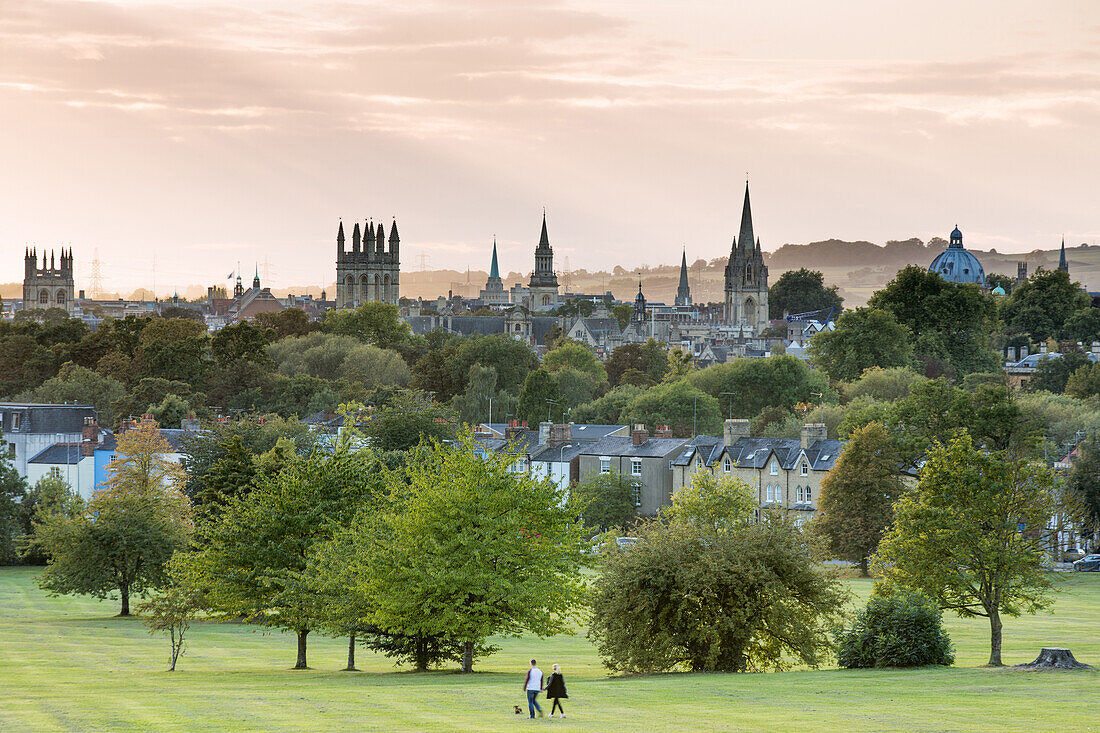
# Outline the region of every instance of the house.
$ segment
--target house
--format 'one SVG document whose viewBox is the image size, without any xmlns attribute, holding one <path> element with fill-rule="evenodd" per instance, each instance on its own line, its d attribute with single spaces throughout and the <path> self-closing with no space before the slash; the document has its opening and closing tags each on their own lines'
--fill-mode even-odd
<svg viewBox="0 0 1100 733">
<path fill-rule="evenodd" d="M 56 444 L 80 444 L 83 439 L 83 429 L 88 419 L 95 420 L 95 409 L 92 405 L 24 403 L 0 403 L 0 428 L 13 466 L 20 476 L 27 478 L 30 460 L 46 449 Z"/>
<path fill-rule="evenodd" d="M 560 488 L 565 489 L 579 480 L 579 458 L 585 449 L 600 440 L 609 437 L 628 437 L 628 425 L 554 424 L 544 422 L 540 424 L 538 445 L 530 452 L 529 460 L 532 474 L 551 478 Z"/>
<path fill-rule="evenodd" d="M 638 515 L 655 515 L 661 507 L 670 504 L 673 489 L 672 474 L 672 460 L 681 453 L 689 441 L 682 438 L 672 438 L 666 429 L 659 430 L 656 437 L 652 437 L 644 425 L 635 425 L 629 437 L 609 436 L 585 445 L 578 455 L 578 480 L 583 481 L 595 475 L 617 473 L 639 479 L 643 485 L 635 500 Z"/>
<path fill-rule="evenodd" d="M 690 484 L 692 473 L 706 471 L 743 480 L 755 491 L 759 506 L 784 508 L 797 512 L 796 523 L 800 524 L 812 517 L 816 510 L 822 480 L 832 468 L 844 445 L 843 441 L 828 439 L 825 424 L 804 424 L 799 439 L 750 437 L 749 420 L 725 420 L 722 439 L 700 436 L 686 446 L 672 462 L 674 491 Z"/>
</svg>

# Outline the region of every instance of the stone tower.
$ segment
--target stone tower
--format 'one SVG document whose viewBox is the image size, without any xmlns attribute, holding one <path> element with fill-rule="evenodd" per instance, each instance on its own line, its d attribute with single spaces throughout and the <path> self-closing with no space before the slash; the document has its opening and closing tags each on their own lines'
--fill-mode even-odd
<svg viewBox="0 0 1100 733">
<path fill-rule="evenodd" d="M 559 285 L 553 267 L 553 251 L 548 240 L 546 218 L 544 213 L 539 244 L 535 250 L 535 267 L 528 285 L 531 301 L 530 310 L 556 308 L 559 304 Z"/>
<path fill-rule="evenodd" d="M 750 329 L 757 335 L 768 327 L 768 270 L 763 260 L 759 239 L 754 238 L 748 183 L 746 187 L 739 236 L 733 241 L 729 260 L 725 272 L 725 317 L 728 324 Z"/>
<path fill-rule="evenodd" d="M 352 249 L 346 252 L 344 228 L 341 221 L 337 236 L 337 286 L 336 303 L 338 308 L 349 308 L 372 302 L 381 302 L 397 306 L 399 299 L 399 281 L 400 269 L 398 229 L 395 220 L 391 225 L 387 247 L 387 240 L 383 224 L 374 225 L 372 221 L 365 222 L 363 228 L 356 221 L 352 234 Z"/>
<path fill-rule="evenodd" d="M 639 280 L 639 288 L 634 302 L 633 311 L 631 317 L 631 322 L 639 325 L 643 325 L 648 321 L 647 303 L 642 291 L 642 284 Z"/>
<path fill-rule="evenodd" d="M 686 261 L 686 249 L 682 255 L 679 283 L 675 299 L 675 306 L 692 306 L 692 298 L 688 281 L 688 273 Z"/>
<path fill-rule="evenodd" d="M 506 304 L 510 301 L 508 294 L 505 290 L 499 272 L 496 241 L 494 237 L 492 258 L 490 272 L 486 282 L 485 288 L 480 292 L 479 298 L 483 304 Z"/>
<path fill-rule="evenodd" d="M 73 271 L 73 257 L 71 249 L 62 248 L 60 258 L 60 267 L 57 267 L 52 249 L 48 261 L 44 251 L 41 269 L 37 264 L 36 249 L 25 249 L 25 270 L 23 290 L 23 306 L 24 310 L 59 308 L 71 313 L 74 307 L 75 293 Z"/>
</svg>

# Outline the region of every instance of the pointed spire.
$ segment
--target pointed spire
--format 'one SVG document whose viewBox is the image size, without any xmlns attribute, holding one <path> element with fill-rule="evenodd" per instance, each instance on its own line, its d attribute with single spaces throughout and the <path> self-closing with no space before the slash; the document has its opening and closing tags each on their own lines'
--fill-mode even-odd
<svg viewBox="0 0 1100 733">
<path fill-rule="evenodd" d="M 1066 258 L 1065 245 L 1064 235 L 1063 234 L 1061 245 L 1060 257 L 1059 259 L 1058 270 L 1068 273 L 1068 263 Z"/>
<path fill-rule="evenodd" d="M 550 248 L 548 237 L 546 221 L 546 214 L 544 208 L 540 239 L 538 247 L 542 249 Z"/>
<path fill-rule="evenodd" d="M 753 229 L 748 182 L 746 180 L 746 185 L 741 222 L 739 235 L 737 241 L 739 246 L 745 248 L 752 248 L 755 241 Z"/>
<path fill-rule="evenodd" d="M 389 241 L 391 245 L 394 243 L 399 242 L 400 240 L 397 227 L 395 217 L 391 224 L 391 228 L 389 237 Z"/>
<path fill-rule="evenodd" d="M 353 248 L 352 246 L 352 251 L 356 253 L 360 252 L 361 234 L 359 224 L 356 220 L 353 230 L 352 239 Z"/>
<path fill-rule="evenodd" d="M 337 239 L 338 244 L 343 245 L 345 238 L 344 231 L 342 223 L 342 219 L 341 218 L 339 225 Z"/>
<path fill-rule="evenodd" d="M 491 267 L 489 277 L 499 279 L 499 272 L 497 252 L 497 243 L 494 235 L 493 245 L 493 249 Z"/>
<path fill-rule="evenodd" d="M 381 253 L 384 249 L 385 241 L 385 236 L 384 225 L 380 222 L 376 229 L 376 250 Z"/>
</svg>

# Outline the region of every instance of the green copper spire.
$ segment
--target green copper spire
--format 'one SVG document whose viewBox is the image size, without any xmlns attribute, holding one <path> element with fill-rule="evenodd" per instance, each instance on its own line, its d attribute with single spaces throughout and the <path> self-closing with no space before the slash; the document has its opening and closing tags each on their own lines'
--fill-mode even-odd
<svg viewBox="0 0 1100 733">
<path fill-rule="evenodd" d="M 491 268 L 489 276 L 491 278 L 499 278 L 499 272 L 497 252 L 497 246 L 495 237 L 494 236 L 493 252 L 492 257 Z"/>
</svg>

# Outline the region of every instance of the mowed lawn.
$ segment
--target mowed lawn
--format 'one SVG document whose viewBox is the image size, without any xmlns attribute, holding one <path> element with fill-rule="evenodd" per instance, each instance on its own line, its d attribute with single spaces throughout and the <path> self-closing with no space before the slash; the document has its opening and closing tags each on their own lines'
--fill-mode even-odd
<svg viewBox="0 0 1100 733">
<path fill-rule="evenodd" d="M 737 730 L 916 731 L 1100 731 L 1099 672 L 1025 672 L 979 668 L 988 658 L 988 625 L 982 620 L 946 619 L 958 654 L 956 668 L 909 671 L 850 671 L 833 669 L 745 675 L 673 674 L 638 677 L 609 677 L 584 635 L 497 640 L 502 651 L 479 663 L 476 674 L 463 675 L 448 671 L 414 674 L 361 649 L 357 657 L 362 673 L 343 673 L 347 642 L 310 635 L 309 671 L 292 671 L 296 643 L 291 635 L 234 624 L 201 623 L 191 629 L 188 649 L 175 673 L 166 672 L 167 642 L 149 635 L 137 619 L 116 619 L 117 603 L 84 598 L 50 598 L 35 586 L 33 568 L 0 568 L 0 731 L 133 730 L 149 731 L 418 730 L 490 731 L 542 727 L 591 731 Z M 1070 646 L 1078 659 L 1100 667 L 1100 574 L 1066 575 L 1052 613 L 1006 621 L 1004 658 L 1007 665 L 1033 660 L 1041 646 Z M 534 655 L 545 670 L 555 661 L 562 665 L 570 691 L 566 720 L 530 720 L 512 713 L 512 705 L 525 704 L 521 684 L 528 659 Z M 856 598 L 866 597 L 870 582 L 849 581 Z"/>
</svg>

